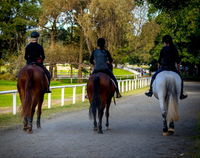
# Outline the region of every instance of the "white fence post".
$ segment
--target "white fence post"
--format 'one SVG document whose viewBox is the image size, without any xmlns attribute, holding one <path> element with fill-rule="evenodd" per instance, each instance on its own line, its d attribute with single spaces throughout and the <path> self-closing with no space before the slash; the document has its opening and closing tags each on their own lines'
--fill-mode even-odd
<svg viewBox="0 0 200 158">
<path fill-rule="evenodd" d="M 73 102 L 71 103 L 75 104 L 76 102 L 76 86 L 74 86 L 73 89 Z"/>
<path fill-rule="evenodd" d="M 126 80 L 126 93 L 128 90 L 128 80 Z"/>
<path fill-rule="evenodd" d="M 138 79 L 135 79 L 135 89 L 137 89 L 137 83 Z"/>
<path fill-rule="evenodd" d="M 122 81 L 122 94 L 124 91 L 124 81 Z"/>
<path fill-rule="evenodd" d="M 13 115 L 16 115 L 16 93 L 13 93 Z"/>
<path fill-rule="evenodd" d="M 134 80 L 130 81 L 132 82 L 132 90 L 134 90 Z"/>
<path fill-rule="evenodd" d="M 131 80 L 129 80 L 129 91 L 131 91 L 132 90 L 131 85 Z"/>
<path fill-rule="evenodd" d="M 85 86 L 83 86 L 82 89 L 82 102 L 86 101 L 85 100 Z"/>
<path fill-rule="evenodd" d="M 119 91 L 123 93 L 126 91 L 135 90 L 133 89 L 141 88 L 145 86 L 149 86 L 151 80 L 150 76 L 149 78 L 141 78 L 130 80 L 122 80 L 118 81 L 118 83 Z M 85 90 L 86 84 L 83 84 L 79 85 L 71 85 L 51 87 L 51 88 L 56 89 L 61 88 L 61 106 L 64 106 L 64 96 L 65 88 L 69 88 L 69 87 L 73 88 L 73 94 L 72 103 L 75 104 L 76 102 L 76 88 L 77 86 L 80 87 L 82 86 L 82 102 L 86 101 L 85 100 Z M 0 91 L 0 94 L 13 94 L 13 114 L 14 116 L 17 112 L 17 101 L 16 96 L 17 98 L 17 90 L 12 90 L 10 91 Z M 52 105 L 52 93 L 48 93 L 48 108 L 50 109 Z"/>
<path fill-rule="evenodd" d="M 61 88 L 61 106 L 64 106 L 64 88 Z"/>
<path fill-rule="evenodd" d="M 121 81 L 118 81 L 118 87 L 120 93 L 121 91 L 121 86 L 120 85 Z"/>
<path fill-rule="evenodd" d="M 51 106 L 51 93 L 48 93 L 48 107 L 50 110 Z"/>
</svg>

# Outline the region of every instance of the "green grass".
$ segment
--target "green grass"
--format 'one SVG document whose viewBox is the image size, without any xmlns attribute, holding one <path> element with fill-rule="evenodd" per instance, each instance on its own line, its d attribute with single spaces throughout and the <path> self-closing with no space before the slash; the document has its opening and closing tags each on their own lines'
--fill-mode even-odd
<svg viewBox="0 0 200 158">
<path fill-rule="evenodd" d="M 115 75 L 132 75 L 134 74 L 126 70 L 120 69 L 113 69 L 114 76 Z"/>
<path fill-rule="evenodd" d="M 0 91 L 14 90 L 18 89 L 16 87 L 16 81 L 10 81 L 0 80 Z M 8 107 L 12 106 L 13 98 L 12 94 L 2 94 L 4 95 L 0 95 L 0 107 Z M 52 100 L 60 100 L 61 96 L 61 89 L 52 89 Z M 55 86 L 68 85 L 75 85 L 75 83 L 71 84 L 66 84 L 65 81 L 52 81 L 51 84 L 51 86 Z M 73 90 L 72 88 L 65 88 L 65 98 L 72 98 Z M 77 87 L 76 92 L 76 93 L 79 97 L 82 93 L 82 87 Z M 17 93 L 17 105 L 20 105 L 19 95 Z M 46 93 L 45 95 L 45 99 L 46 101 L 48 96 Z"/>
<path fill-rule="evenodd" d="M 14 81 L 0 80 L 0 91 L 15 90 L 17 89 L 16 85 L 16 81 Z M 12 94 L 2 94 L 4 95 L 0 95 L 0 107 L 12 107 L 13 98 Z M 61 95 L 61 89 L 52 89 L 52 100 L 53 100 L 56 102 L 52 104 L 59 105 L 60 105 Z M 63 80 L 55 81 L 51 81 L 51 86 L 71 85 L 74 85 L 78 83 L 68 83 L 70 82 L 66 79 L 61 79 Z M 73 90 L 72 88 L 65 88 L 65 98 L 69 99 L 68 100 L 67 103 L 70 104 L 71 102 Z M 117 75 L 133 75 L 130 72 L 122 69 L 114 69 L 114 74 Z M 80 99 L 82 92 L 82 87 L 77 87 L 76 92 L 77 95 Z M 17 104 L 18 106 L 21 104 L 19 99 L 19 95 L 17 93 Z M 45 97 L 44 106 L 47 106 L 47 94 L 45 94 Z M 123 78 L 126 79 L 126 78 L 127 77 Z M 120 79 L 122 79 L 121 77 Z"/>
</svg>

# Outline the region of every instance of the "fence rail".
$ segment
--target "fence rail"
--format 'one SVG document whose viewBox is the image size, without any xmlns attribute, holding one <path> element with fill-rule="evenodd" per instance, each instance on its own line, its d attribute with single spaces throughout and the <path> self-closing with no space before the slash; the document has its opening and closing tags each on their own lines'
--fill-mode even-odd
<svg viewBox="0 0 200 158">
<path fill-rule="evenodd" d="M 130 91 L 147 86 L 150 84 L 150 78 L 140 78 L 136 79 L 132 79 L 122 80 L 118 80 L 118 84 L 120 92 L 122 92 L 122 93 Z M 53 86 L 49 88 L 52 89 L 61 89 L 61 106 L 64 106 L 64 101 L 65 97 L 64 94 L 65 88 L 72 88 L 73 90 L 72 100 L 72 104 L 75 104 L 76 102 L 76 88 L 78 87 L 82 87 L 82 102 L 86 101 L 85 100 L 85 94 L 86 84 L 79 84 L 77 85 L 73 85 L 57 86 Z M 12 94 L 13 96 L 13 109 L 12 111 L 15 116 L 17 112 L 17 95 L 18 91 L 16 90 L 10 90 L 8 91 L 0 91 L 0 95 L 3 94 Z M 51 93 L 48 93 L 48 108 L 51 108 L 52 106 L 52 100 Z"/>
</svg>

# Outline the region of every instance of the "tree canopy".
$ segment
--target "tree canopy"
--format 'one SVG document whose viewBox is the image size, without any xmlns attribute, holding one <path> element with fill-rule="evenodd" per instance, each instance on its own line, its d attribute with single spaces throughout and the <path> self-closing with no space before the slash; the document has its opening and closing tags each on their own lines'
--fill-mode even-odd
<svg viewBox="0 0 200 158">
<path fill-rule="evenodd" d="M 46 61 L 53 69 L 57 63 L 69 63 L 79 68 L 80 75 L 83 68 L 83 63 L 88 64 L 90 54 L 96 46 L 96 40 L 100 37 L 104 37 L 107 42 L 107 48 L 111 53 L 114 59 L 115 65 L 128 63 L 133 64 L 148 64 L 157 60 L 162 45 L 161 40 L 164 35 L 168 34 L 172 36 L 182 58 L 182 63 L 188 65 L 195 65 L 199 66 L 200 56 L 200 45 L 198 44 L 200 39 L 200 0 L 171 0 L 167 1 L 163 0 L 86 0 L 22 0 L 18 1 L 14 0 L 0 2 L 0 57 L 1 61 L 11 62 L 8 60 L 12 56 L 16 56 L 23 55 L 23 50 L 27 43 L 27 37 L 31 31 L 36 30 L 41 33 L 40 42 L 45 47 Z"/>
</svg>

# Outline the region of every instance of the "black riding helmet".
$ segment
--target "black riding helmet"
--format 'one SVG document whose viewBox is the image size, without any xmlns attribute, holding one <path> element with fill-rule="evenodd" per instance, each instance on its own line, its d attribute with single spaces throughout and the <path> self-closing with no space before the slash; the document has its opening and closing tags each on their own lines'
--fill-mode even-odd
<svg viewBox="0 0 200 158">
<path fill-rule="evenodd" d="M 31 33 L 31 38 L 38 38 L 40 35 L 38 32 L 34 31 Z"/>
<path fill-rule="evenodd" d="M 99 38 L 97 41 L 97 46 L 101 47 L 99 48 L 104 48 L 105 44 L 105 39 L 103 38 Z"/>
<path fill-rule="evenodd" d="M 171 36 L 169 35 L 165 35 L 162 40 L 163 44 L 164 42 L 169 44 L 173 44 L 173 41 Z"/>
</svg>

